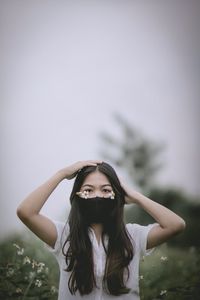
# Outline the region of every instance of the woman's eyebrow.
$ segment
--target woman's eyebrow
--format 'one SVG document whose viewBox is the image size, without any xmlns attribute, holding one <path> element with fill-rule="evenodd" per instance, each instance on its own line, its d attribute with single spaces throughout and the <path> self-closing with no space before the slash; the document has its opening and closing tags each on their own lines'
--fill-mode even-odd
<svg viewBox="0 0 200 300">
<path fill-rule="evenodd" d="M 93 185 L 89 184 L 85 184 L 81 187 L 87 187 L 85 186 L 91 187 L 95 187 Z M 100 186 L 103 187 L 107 186 L 112 187 L 111 184 L 104 184 Z"/>
</svg>

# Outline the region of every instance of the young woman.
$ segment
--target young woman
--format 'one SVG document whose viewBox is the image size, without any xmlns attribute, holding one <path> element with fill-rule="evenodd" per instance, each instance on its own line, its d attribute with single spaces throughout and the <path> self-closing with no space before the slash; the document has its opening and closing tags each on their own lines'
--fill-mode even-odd
<svg viewBox="0 0 200 300">
<path fill-rule="evenodd" d="M 152 248 L 166 241 L 183 230 L 185 226 L 184 220 L 175 213 L 123 184 L 117 176 L 113 168 L 107 163 L 97 160 L 88 161 L 81 161 L 60 170 L 47 181 L 30 194 L 18 207 L 17 213 L 22 222 L 43 241 L 47 244 L 49 249 L 55 254 L 60 267 L 59 300 L 76 300 L 81 299 L 98 300 L 102 299 L 139 300 L 139 285 L 138 278 L 140 257 L 149 254 Z M 69 217 L 66 223 L 54 222 L 39 212 L 51 194 L 61 181 L 65 179 L 76 177 L 70 198 L 71 206 Z M 141 207 L 154 218 L 156 222 L 147 226 L 143 226 L 136 224 L 124 224 L 123 217 L 124 204 L 130 204 L 135 203 Z"/>
</svg>

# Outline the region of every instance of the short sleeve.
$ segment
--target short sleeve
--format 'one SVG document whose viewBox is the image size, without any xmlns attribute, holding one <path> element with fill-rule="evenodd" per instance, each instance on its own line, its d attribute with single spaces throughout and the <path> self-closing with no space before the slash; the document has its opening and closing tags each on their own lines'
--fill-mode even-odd
<svg viewBox="0 0 200 300">
<path fill-rule="evenodd" d="M 53 220 L 52 221 L 56 228 L 57 234 L 57 238 L 55 243 L 54 248 L 50 247 L 49 245 L 45 243 L 45 246 L 48 250 L 49 251 L 54 254 L 57 255 L 59 254 L 62 248 L 63 244 L 65 241 L 68 235 L 69 231 L 69 227 L 68 223 L 61 222 Z"/>
<path fill-rule="evenodd" d="M 141 256 L 143 256 L 150 255 L 153 251 L 156 248 L 148 249 L 147 251 L 147 239 L 149 231 L 155 226 L 160 225 L 157 223 L 150 224 L 146 226 L 145 226 L 137 224 L 133 224 L 129 223 L 126 227 L 131 237 L 134 241 L 135 245 L 137 251 L 139 251 Z"/>
</svg>

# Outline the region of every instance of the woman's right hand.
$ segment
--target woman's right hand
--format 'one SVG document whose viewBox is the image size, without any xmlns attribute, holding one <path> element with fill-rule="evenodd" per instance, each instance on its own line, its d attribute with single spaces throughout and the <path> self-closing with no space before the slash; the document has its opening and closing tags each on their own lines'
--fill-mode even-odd
<svg viewBox="0 0 200 300">
<path fill-rule="evenodd" d="M 102 163 L 102 161 L 100 160 L 88 160 L 84 161 L 79 161 L 67 167 L 60 170 L 59 172 L 62 173 L 63 177 L 70 180 L 70 179 L 74 178 L 77 174 L 83 167 L 90 166 L 97 166 L 97 165 Z"/>
<path fill-rule="evenodd" d="M 77 172 L 86 166 L 96 166 L 103 162 L 99 160 L 88 160 L 86 161 L 80 161 L 73 164 L 67 167 L 62 169 L 55 174 L 44 183 L 37 188 L 23 200 L 17 209 L 17 214 L 18 216 L 26 226 L 42 240 L 46 243 L 52 247 L 54 247 L 57 237 L 57 233 L 55 225 L 49 218 L 40 213 L 41 209 L 51 194 L 62 180 L 66 178 L 70 179 L 76 176 Z"/>
</svg>

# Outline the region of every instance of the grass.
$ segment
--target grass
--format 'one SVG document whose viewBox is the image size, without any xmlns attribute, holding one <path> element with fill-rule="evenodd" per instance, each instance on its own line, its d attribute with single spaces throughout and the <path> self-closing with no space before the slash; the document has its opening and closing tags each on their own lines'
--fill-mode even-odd
<svg viewBox="0 0 200 300">
<path fill-rule="evenodd" d="M 164 244 L 156 249 L 153 254 L 144 258 L 140 265 L 140 274 L 141 278 L 140 280 L 141 300 L 155 300 L 159 299 L 174 300 L 195 300 L 199 299 L 200 291 L 200 250 L 193 247 L 183 249 L 171 248 Z"/>
<path fill-rule="evenodd" d="M 45 248 L 42 242 L 29 233 L 26 237 L 16 236 L 9 239 L 0 244 L 0 299 L 9 300 L 23 300 L 27 299 L 34 300 L 44 299 L 53 300 L 57 300 L 58 290 L 58 276 L 59 272 L 57 262 Z M 140 290 L 141 300 L 157 300 L 161 299 L 170 300 L 195 300 L 199 299 L 200 291 L 200 249 L 192 247 L 183 249 L 172 248 L 165 244 L 160 246 L 149 256 L 145 256 L 140 265 Z"/>
</svg>

